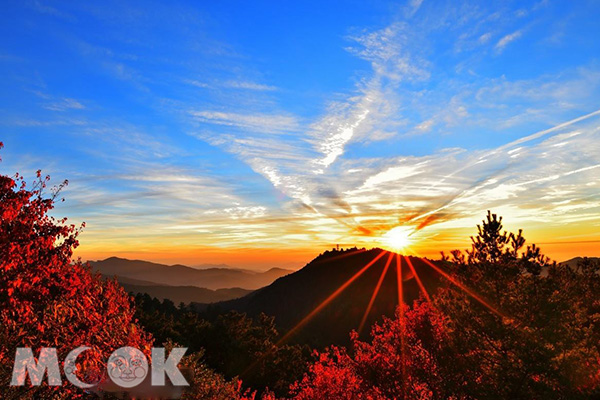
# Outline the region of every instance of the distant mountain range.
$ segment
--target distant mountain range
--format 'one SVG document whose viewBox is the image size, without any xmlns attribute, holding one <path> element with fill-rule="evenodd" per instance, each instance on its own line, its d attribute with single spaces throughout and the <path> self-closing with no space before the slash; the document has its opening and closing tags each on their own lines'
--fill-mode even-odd
<svg viewBox="0 0 600 400">
<path fill-rule="evenodd" d="M 207 310 L 207 303 L 215 303 L 208 307 L 217 312 L 236 310 L 254 316 L 264 313 L 275 317 L 277 325 L 281 332 L 286 332 L 298 325 L 301 321 L 358 273 L 364 271 L 325 306 L 290 337 L 294 342 L 306 343 L 319 347 L 333 343 L 348 343 L 348 332 L 359 327 L 391 253 L 386 252 L 367 269 L 363 271 L 364 267 L 382 253 L 381 249 L 350 249 L 338 251 L 326 251 L 297 272 L 276 267 L 265 272 L 228 268 L 224 266 L 205 266 L 201 269 L 180 265 L 171 266 L 149 262 L 112 257 L 105 260 L 90 262 L 92 268 L 106 277 L 116 276 L 120 284 L 128 291 L 136 293 L 147 293 L 162 300 L 167 298 L 175 303 L 197 303 L 198 310 Z M 443 278 L 420 257 L 401 257 L 404 302 L 410 304 L 422 293 L 409 265 L 409 260 L 427 292 L 432 293 L 438 288 Z M 383 279 L 364 324 L 363 338 L 368 334 L 368 327 L 383 316 L 392 316 L 398 303 L 398 281 L 395 255 Z M 574 267 L 583 257 L 577 257 L 560 263 Z M 432 261 L 438 268 L 443 268 L 443 262 Z"/>
<path fill-rule="evenodd" d="M 253 292 L 241 298 L 216 304 L 209 308 L 214 311 L 236 310 L 254 316 L 264 313 L 275 317 L 278 329 L 285 333 L 298 324 L 330 296 L 383 252 L 385 253 L 333 299 L 290 337 L 293 341 L 319 347 L 335 343 L 348 343 L 350 331 L 359 327 L 372 296 L 378 284 L 391 253 L 378 249 L 367 250 L 351 249 L 347 250 L 325 252 L 300 270 L 280 278 L 268 286 Z M 369 327 L 383 315 L 392 316 L 398 303 L 398 278 L 396 266 L 396 256 L 392 255 L 391 262 L 380 286 L 364 325 L 363 337 L 369 334 Z M 414 257 L 401 257 L 404 302 L 410 304 L 419 297 L 420 290 L 407 261 L 411 262 L 424 287 L 430 294 L 439 287 L 441 281 L 439 273 L 425 263 L 422 259 Z"/>
<path fill-rule="evenodd" d="M 273 268 L 265 272 L 257 272 L 249 270 L 221 267 L 203 266 L 201 270 L 183 265 L 167 265 L 138 260 L 131 260 L 115 257 L 111 257 L 104 260 L 88 262 L 92 269 L 106 277 L 116 277 L 119 282 L 126 290 L 137 293 L 147 293 L 152 296 L 161 299 L 167 298 L 176 303 L 183 302 L 211 303 L 236 298 L 246 295 L 254 290 L 268 285 L 278 278 L 294 271 L 278 268 Z"/>
<path fill-rule="evenodd" d="M 224 301 L 242 297 L 252 292 L 251 290 L 236 288 L 230 288 L 213 290 L 194 286 L 178 286 L 156 285 L 139 285 L 128 283 L 124 283 L 121 278 L 117 278 L 120 284 L 127 292 L 140 293 L 146 293 L 161 300 L 169 299 L 177 305 L 180 303 L 212 303 Z"/>
<path fill-rule="evenodd" d="M 572 268 L 576 268 L 578 264 L 582 261 L 583 261 L 584 257 L 575 257 L 569 260 L 561 262 L 560 264 L 565 265 L 566 265 Z M 589 260 L 593 262 L 600 262 L 600 257 L 585 257 Z"/>
</svg>

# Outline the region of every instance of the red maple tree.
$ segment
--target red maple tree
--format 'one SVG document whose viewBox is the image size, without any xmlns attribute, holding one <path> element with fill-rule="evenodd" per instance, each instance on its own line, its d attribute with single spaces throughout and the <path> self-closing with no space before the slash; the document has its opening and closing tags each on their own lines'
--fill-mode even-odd
<svg viewBox="0 0 600 400">
<path fill-rule="evenodd" d="M 66 223 L 66 219 L 56 219 L 48 215 L 60 190 L 67 182 L 51 190 L 50 195 L 45 197 L 49 176 L 44 177 L 39 170 L 33 187 L 29 189 L 21 176 L 0 176 L 0 383 L 6 396 L 43 398 L 64 394 L 70 399 L 83 393 L 64 379 L 62 387 L 37 386 L 9 387 L 16 347 L 31 347 L 36 356 L 42 347 L 56 347 L 60 361 L 73 349 L 79 346 L 88 346 L 93 349 L 80 355 L 80 369 L 83 380 L 104 370 L 105 362 L 112 351 L 123 346 L 132 346 L 149 353 L 152 338 L 136 324 L 131 298 L 115 280 L 104 280 L 97 274 L 92 273 L 87 265 L 79 261 L 72 261 L 73 251 L 78 245 L 77 237 L 80 229 Z"/>
<path fill-rule="evenodd" d="M 372 329 L 372 339 L 371 343 L 359 341 L 356 332 L 352 334 L 352 356 L 343 348 L 333 346 L 326 352 L 317 354 L 318 360 L 312 365 L 309 373 L 292 388 L 296 400 L 365 399 L 373 400 L 396 399 L 435 399 L 448 398 L 447 388 L 451 387 L 452 374 L 447 369 L 453 355 L 449 350 L 452 337 L 449 322 L 445 316 L 435 310 L 431 304 L 426 302 L 416 302 L 411 310 L 406 305 L 402 311 L 399 307 L 395 319 L 385 318 L 381 324 L 375 324 Z"/>
</svg>

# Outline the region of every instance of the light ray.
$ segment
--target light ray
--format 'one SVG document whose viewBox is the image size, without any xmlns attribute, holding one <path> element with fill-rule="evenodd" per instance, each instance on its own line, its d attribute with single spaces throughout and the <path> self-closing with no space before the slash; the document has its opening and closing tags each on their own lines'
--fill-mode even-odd
<svg viewBox="0 0 600 400">
<path fill-rule="evenodd" d="M 387 252 L 381 251 L 377 256 L 364 267 L 360 270 L 341 286 L 328 297 L 312 311 L 297 324 L 284 335 L 276 344 L 279 345 L 283 343 L 287 340 L 298 330 L 302 327 L 331 302 L 353 282 L 359 277 L 382 257 Z"/>
<path fill-rule="evenodd" d="M 404 303 L 403 298 L 403 288 L 402 271 L 402 267 L 401 263 L 400 256 L 399 254 L 395 254 L 396 262 L 397 279 L 398 297 L 398 303 L 401 307 Z M 403 310 L 403 308 L 400 309 Z"/>
<path fill-rule="evenodd" d="M 431 302 L 431 299 L 427 291 L 417 273 L 409 257 L 403 256 L 406 262 L 414 276 L 417 283 L 419 287 L 423 293 L 425 297 L 428 302 Z"/>
<path fill-rule="evenodd" d="M 377 284 L 375 288 L 365 312 L 359 325 L 357 332 L 360 334 L 365 324 L 372 307 L 388 270 L 392 260 L 394 253 L 390 252 L 384 268 Z"/>
<path fill-rule="evenodd" d="M 421 259 L 430 266 L 440 274 L 443 276 L 470 296 L 494 313 L 499 316 L 506 319 L 507 317 L 475 293 L 460 282 L 454 278 L 437 266 L 432 263 L 428 260 L 424 258 Z"/>
<path fill-rule="evenodd" d="M 400 256 L 399 254 L 396 254 L 396 267 L 397 277 L 398 299 L 398 316 L 400 324 L 400 353 L 401 361 L 402 379 L 403 391 L 405 391 L 406 374 L 405 355 L 405 347 L 404 328 L 405 330 L 404 321 L 404 310 L 402 270 L 402 266 Z"/>
<path fill-rule="evenodd" d="M 312 262 L 313 265 L 336 260 L 342 259 L 351 256 L 366 252 L 368 250 L 364 249 L 355 249 L 357 250 L 350 251 L 346 251 L 342 254 L 336 256 L 323 258 L 323 259 Z"/>
</svg>

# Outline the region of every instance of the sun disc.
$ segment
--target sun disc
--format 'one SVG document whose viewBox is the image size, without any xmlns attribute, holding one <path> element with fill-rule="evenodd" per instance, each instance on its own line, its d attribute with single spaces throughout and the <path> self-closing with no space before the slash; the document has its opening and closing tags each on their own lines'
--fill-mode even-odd
<svg viewBox="0 0 600 400">
<path fill-rule="evenodd" d="M 395 251 L 399 251 L 404 249 L 409 246 L 412 242 L 411 235 L 415 232 L 412 228 L 404 226 L 399 226 L 394 228 L 393 228 L 383 235 L 383 242 L 385 246 L 391 250 Z"/>
</svg>

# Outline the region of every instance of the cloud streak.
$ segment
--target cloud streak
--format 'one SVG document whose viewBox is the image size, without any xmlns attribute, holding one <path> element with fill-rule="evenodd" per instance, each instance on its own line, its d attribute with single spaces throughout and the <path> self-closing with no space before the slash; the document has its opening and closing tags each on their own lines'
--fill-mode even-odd
<svg viewBox="0 0 600 400">
<path fill-rule="evenodd" d="M 283 115 L 261 114 L 246 114 L 216 111 L 190 111 L 190 115 L 195 118 L 196 121 L 209 124 L 218 125 L 224 125 L 249 130 L 253 132 L 274 133 L 284 133 L 297 130 L 298 126 L 298 121 L 293 116 Z"/>
<path fill-rule="evenodd" d="M 318 72 L 289 67 L 298 55 L 283 48 L 256 49 L 240 39 L 239 50 L 212 35 L 218 35 L 203 16 L 184 5 L 153 9 L 127 6 L 104 9 L 87 6 L 84 20 L 93 19 L 116 37 L 99 40 L 82 29 L 62 44 L 73 48 L 81 62 L 107 86 L 129 94 L 108 100 L 90 95 L 83 89 L 55 88 L 53 82 L 27 83 L 31 107 L 18 107 L 2 122 L 16 143 L 22 134 L 48 144 L 50 138 L 67 144 L 69 156 L 61 158 L 64 174 L 71 179 L 65 213 L 88 222 L 87 236 L 95 249 L 127 246 L 150 251 L 160 247 L 238 249 L 311 249 L 336 243 L 361 246 L 380 245 L 379 238 L 398 225 L 413 230 L 421 251 L 453 248 L 488 207 L 528 227 L 568 225 L 564 240 L 596 240 L 600 226 L 599 131 L 600 67 L 592 57 L 560 58 L 565 49 L 547 39 L 553 28 L 545 29 L 546 8 L 491 7 L 486 3 L 448 1 L 443 7 L 418 0 L 405 2 L 393 16 L 385 15 L 386 26 L 346 27 L 334 23 L 318 40 L 339 40 L 339 53 L 315 61 Z M 531 43 L 544 47 L 540 53 L 557 55 L 555 62 L 541 58 L 538 72 L 524 67 L 508 53 Z M 332 51 L 299 35 L 293 42 L 317 51 Z M 54 19 L 61 10 L 39 10 Z M 156 22 L 167 34 L 149 32 Z M 48 150 L 39 159 L 56 159 Z M 195 26 L 191 36 L 186 24 Z"/>
<path fill-rule="evenodd" d="M 508 34 L 504 36 L 496 43 L 495 48 L 496 52 L 500 53 L 503 52 L 506 47 L 511 43 L 518 39 L 523 35 L 523 31 L 515 31 L 515 32 Z"/>
<path fill-rule="evenodd" d="M 582 68 L 557 77 L 548 75 L 529 80 L 510 81 L 505 78 L 486 78 L 472 77 L 470 81 L 450 80 L 448 92 L 423 90 L 440 72 L 433 63 L 423 57 L 426 38 L 416 36 L 412 26 L 405 22 L 396 22 L 382 29 L 349 35 L 353 45 L 347 48 L 350 53 L 369 63 L 372 72 L 360 80 L 352 93 L 330 103 L 325 113 L 312 123 L 298 123 L 293 137 L 258 138 L 256 124 L 234 125 L 248 130 L 244 139 L 232 134 L 208 134 L 205 138 L 235 154 L 286 196 L 283 209 L 292 216 L 268 221 L 275 226 L 293 219 L 299 232 L 309 232 L 314 240 L 342 242 L 349 240 L 368 243 L 399 224 L 411 226 L 430 240 L 441 240 L 439 229 L 472 225 L 485 208 L 499 208 L 525 221 L 530 219 L 534 209 L 542 220 L 553 201 L 568 201 L 557 194 L 563 186 L 575 198 L 589 198 L 590 186 L 583 188 L 568 183 L 572 180 L 589 179 L 600 159 L 592 153 L 598 148 L 597 111 L 553 127 L 493 148 L 466 149 L 458 147 L 447 147 L 423 156 L 385 157 L 368 158 L 346 153 L 349 146 L 399 145 L 405 140 L 422 136 L 430 138 L 468 126 L 475 128 L 498 125 L 499 131 L 527 122 L 539 120 L 547 123 L 556 109 L 566 110 L 571 107 L 564 102 L 581 102 L 595 95 L 598 82 L 595 69 Z M 485 31 L 474 36 L 477 42 L 499 57 L 506 47 L 524 35 L 520 28 L 492 41 L 499 34 Z M 556 206 L 553 221 L 568 221 L 567 208 Z M 564 157 L 563 152 L 568 149 L 570 154 L 579 146 L 586 146 L 585 156 Z M 582 123 L 583 132 L 575 136 L 571 128 Z M 543 206 L 536 204 L 539 198 L 546 199 Z M 581 212 L 578 205 L 572 212 Z M 565 172 L 554 173 L 555 168 Z"/>
</svg>

